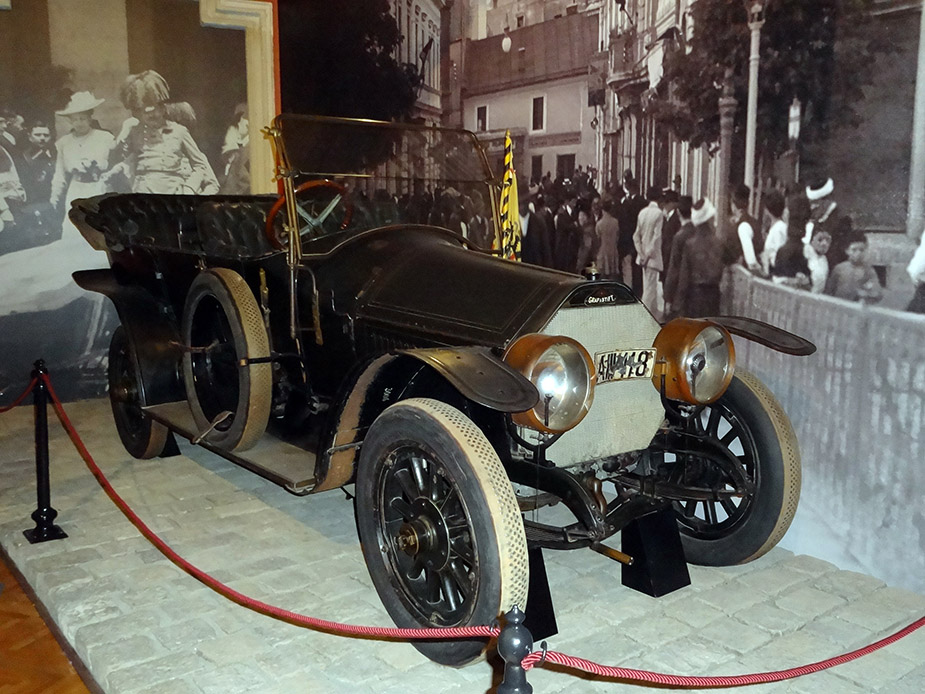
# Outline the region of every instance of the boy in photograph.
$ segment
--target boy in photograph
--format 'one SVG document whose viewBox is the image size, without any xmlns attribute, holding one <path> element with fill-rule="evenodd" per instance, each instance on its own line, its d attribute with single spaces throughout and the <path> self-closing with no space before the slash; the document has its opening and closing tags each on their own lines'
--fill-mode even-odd
<svg viewBox="0 0 925 694">
<path fill-rule="evenodd" d="M 866 238 L 863 234 L 858 233 L 853 235 L 848 239 L 847 254 L 849 259 L 840 263 L 831 271 L 825 289 L 825 293 L 833 296 L 851 301 L 860 301 L 864 303 L 875 303 L 882 298 L 882 289 L 875 271 L 866 258 L 868 244 Z"/>
</svg>

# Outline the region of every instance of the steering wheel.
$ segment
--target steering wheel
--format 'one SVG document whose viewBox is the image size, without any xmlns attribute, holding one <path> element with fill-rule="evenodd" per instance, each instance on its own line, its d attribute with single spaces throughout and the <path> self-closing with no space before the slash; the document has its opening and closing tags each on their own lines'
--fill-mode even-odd
<svg viewBox="0 0 925 694">
<path fill-rule="evenodd" d="M 295 190 L 297 212 L 303 223 L 299 230 L 300 236 L 313 236 L 318 234 L 322 229 L 323 224 L 340 202 L 344 202 L 344 216 L 339 226 L 341 230 L 347 228 L 352 217 L 353 211 L 353 204 L 347 198 L 347 189 L 342 185 L 329 180 L 321 179 L 307 181 L 298 186 Z M 275 222 L 276 216 L 286 203 L 284 194 L 273 204 L 267 215 L 265 231 L 266 236 L 272 246 L 281 251 L 287 247 L 288 240 L 277 233 Z M 316 213 L 314 205 L 299 203 L 298 196 L 303 192 L 315 188 L 328 188 L 334 192 L 334 196 L 321 211 Z"/>
</svg>

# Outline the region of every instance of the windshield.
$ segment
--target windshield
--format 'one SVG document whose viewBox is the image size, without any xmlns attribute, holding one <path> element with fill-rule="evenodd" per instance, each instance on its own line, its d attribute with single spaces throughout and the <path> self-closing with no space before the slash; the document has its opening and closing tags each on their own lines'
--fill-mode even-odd
<svg viewBox="0 0 925 694">
<path fill-rule="evenodd" d="M 291 172 L 295 189 L 303 188 L 297 196 L 303 239 L 346 230 L 359 230 L 399 223 L 429 224 L 446 227 L 465 235 L 471 220 L 491 220 L 493 177 L 486 157 L 476 137 L 469 131 L 361 120 L 282 114 L 275 121 L 279 162 L 284 171 Z M 308 184 L 325 180 L 330 184 Z"/>
</svg>

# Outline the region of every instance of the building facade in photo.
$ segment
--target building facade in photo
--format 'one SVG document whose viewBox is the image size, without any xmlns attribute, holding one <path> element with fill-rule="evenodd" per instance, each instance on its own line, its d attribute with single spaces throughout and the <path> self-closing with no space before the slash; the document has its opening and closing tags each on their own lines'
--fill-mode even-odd
<svg viewBox="0 0 925 694">
<path fill-rule="evenodd" d="M 595 64 L 604 65 L 599 48 L 598 14 L 574 12 L 476 40 L 462 38 L 455 43 L 451 58 L 458 98 L 454 99 L 456 110 L 448 115 L 448 122 L 473 130 L 488 144 L 489 154 L 493 160 L 500 158 L 505 130 L 511 130 L 515 143 L 515 164 L 522 180 L 538 180 L 548 172 L 552 177 L 569 178 L 578 167 L 600 170 L 601 122 L 598 107 L 589 103 L 589 68 Z"/>
<path fill-rule="evenodd" d="M 402 38 L 395 57 L 399 63 L 415 65 L 422 78 L 422 82 L 416 105 L 416 116 L 428 122 L 439 124 L 442 120 L 443 109 L 442 96 L 443 80 L 441 67 L 444 44 L 445 25 L 448 20 L 446 15 L 449 3 L 445 0 L 391 0 L 391 7 Z"/>
</svg>

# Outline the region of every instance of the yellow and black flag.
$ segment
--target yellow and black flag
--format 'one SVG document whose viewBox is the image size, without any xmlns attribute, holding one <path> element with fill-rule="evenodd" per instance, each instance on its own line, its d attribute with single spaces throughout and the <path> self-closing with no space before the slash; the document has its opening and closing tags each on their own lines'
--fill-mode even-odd
<svg viewBox="0 0 925 694">
<path fill-rule="evenodd" d="M 520 261 L 522 248 L 522 233 L 520 223 L 516 176 L 513 160 L 513 143 L 508 129 L 505 135 L 504 158 L 504 169 L 500 201 L 500 212 L 502 231 L 502 256 L 510 260 Z"/>
</svg>

